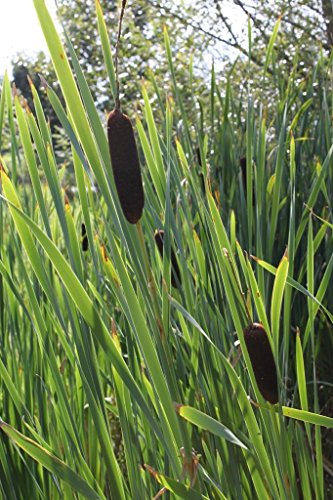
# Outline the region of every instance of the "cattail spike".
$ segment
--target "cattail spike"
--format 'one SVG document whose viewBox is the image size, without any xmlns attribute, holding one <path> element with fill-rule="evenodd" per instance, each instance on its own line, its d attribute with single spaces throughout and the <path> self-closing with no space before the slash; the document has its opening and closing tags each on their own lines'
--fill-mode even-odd
<svg viewBox="0 0 333 500">
<path fill-rule="evenodd" d="M 120 202 L 123 212 L 129 223 L 136 224 L 141 217 L 144 204 L 144 196 L 138 154 L 132 125 L 130 119 L 116 108 L 109 114 L 107 126 L 108 138 L 111 160 L 115 182 Z"/>
<path fill-rule="evenodd" d="M 276 366 L 268 337 L 264 327 L 259 323 L 252 323 L 245 329 L 244 334 L 245 342 L 251 362 L 258 387 L 263 397 L 272 404 L 276 404 L 279 398 L 278 394 Z"/>
<path fill-rule="evenodd" d="M 82 223 L 81 227 L 82 245 L 82 251 L 85 252 L 88 250 L 89 242 L 88 244 L 88 239 L 86 231 L 86 227 L 84 223 Z"/>
<path fill-rule="evenodd" d="M 171 283 L 173 287 L 177 288 L 178 283 L 181 284 L 181 277 L 179 268 L 175 253 L 174 252 L 172 248 L 171 249 L 171 272 L 172 270 L 171 279 Z M 158 248 L 160 254 L 163 259 L 164 243 L 164 230 L 156 230 L 155 234 L 154 235 L 155 242 Z"/>
<path fill-rule="evenodd" d="M 243 190 L 246 198 L 247 192 L 247 160 L 246 156 L 244 156 L 240 158 L 240 163 L 241 177 L 243 186 Z M 252 200 L 253 208 L 255 205 L 256 196 L 255 191 L 255 187 L 253 184 L 252 189 Z"/>
</svg>

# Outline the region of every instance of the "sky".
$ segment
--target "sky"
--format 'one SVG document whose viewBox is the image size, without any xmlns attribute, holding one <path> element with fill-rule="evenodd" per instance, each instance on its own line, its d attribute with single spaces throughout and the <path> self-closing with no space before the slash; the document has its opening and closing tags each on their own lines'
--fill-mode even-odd
<svg viewBox="0 0 333 500">
<path fill-rule="evenodd" d="M 34 54 L 41 50 L 47 51 L 46 44 L 38 20 L 34 7 L 33 0 L 0 0 L 1 17 L 0 40 L 0 76 L 3 75 L 6 68 L 10 71 L 10 61 L 17 52 L 24 52 L 28 54 Z M 45 0 L 53 18 L 55 18 L 55 4 L 54 0 Z"/>
</svg>

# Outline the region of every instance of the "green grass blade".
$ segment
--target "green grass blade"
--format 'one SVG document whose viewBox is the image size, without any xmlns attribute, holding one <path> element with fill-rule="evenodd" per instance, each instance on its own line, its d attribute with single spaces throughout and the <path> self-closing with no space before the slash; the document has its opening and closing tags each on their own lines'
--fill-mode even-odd
<svg viewBox="0 0 333 500">
<path fill-rule="evenodd" d="M 177 408 L 179 415 L 191 423 L 197 426 L 202 429 L 206 430 L 232 443 L 245 449 L 247 449 L 245 445 L 226 427 L 222 424 L 216 420 L 200 411 L 194 408 L 187 406 L 183 405 L 179 405 Z"/>
<path fill-rule="evenodd" d="M 75 491 L 81 494 L 86 498 L 93 500 L 99 500 L 101 497 L 90 487 L 88 483 L 81 478 L 76 472 L 68 467 L 65 463 L 34 441 L 28 438 L 6 423 L 0 420 L 0 428 L 14 443 L 22 449 L 53 474 L 54 474 L 64 481 Z"/>
</svg>

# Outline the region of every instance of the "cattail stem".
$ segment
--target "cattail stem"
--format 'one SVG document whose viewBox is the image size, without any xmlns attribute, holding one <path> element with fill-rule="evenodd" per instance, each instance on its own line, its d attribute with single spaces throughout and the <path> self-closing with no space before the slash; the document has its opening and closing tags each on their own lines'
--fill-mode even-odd
<svg viewBox="0 0 333 500">
<path fill-rule="evenodd" d="M 115 106 L 116 110 L 120 111 L 120 94 L 119 73 L 119 67 L 118 63 L 119 55 L 119 48 L 120 44 L 121 36 L 122 23 L 127 0 L 122 0 L 122 2 L 119 20 L 118 25 L 118 32 L 116 44 L 115 57 L 115 61 L 116 83 L 116 101 Z"/>
<path fill-rule="evenodd" d="M 238 290 L 240 294 L 241 299 L 244 305 L 245 311 L 247 318 L 251 324 L 252 320 L 245 297 L 244 292 L 243 292 L 236 273 L 233 262 L 230 255 L 229 256 L 229 252 L 225 248 L 225 254 L 229 262 L 232 273 L 234 278 L 237 285 Z"/>
<path fill-rule="evenodd" d="M 161 337 L 162 341 L 166 340 L 165 339 L 165 334 L 163 326 L 162 320 L 159 309 L 158 304 L 156 289 L 154 278 L 150 267 L 148 255 L 147 250 L 144 239 L 142 228 L 140 221 L 139 220 L 136 224 L 137 229 L 143 258 L 144 261 L 145 271 L 148 283 L 148 287 L 152 298 L 155 315 Z"/>
</svg>

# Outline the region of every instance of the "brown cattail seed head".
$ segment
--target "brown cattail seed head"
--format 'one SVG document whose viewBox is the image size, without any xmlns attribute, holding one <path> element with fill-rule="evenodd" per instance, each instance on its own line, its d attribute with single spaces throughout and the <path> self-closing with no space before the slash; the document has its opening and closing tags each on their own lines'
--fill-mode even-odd
<svg viewBox="0 0 333 500">
<path fill-rule="evenodd" d="M 130 119 L 126 115 L 115 109 L 108 115 L 107 128 L 110 154 L 115 182 L 122 210 L 129 223 L 136 224 L 141 217 L 144 204 L 144 196 L 138 154 L 132 125 Z"/>
<path fill-rule="evenodd" d="M 171 283 L 173 287 L 177 288 L 177 283 L 181 284 L 181 279 L 180 272 L 176 256 L 172 248 L 171 249 Z M 160 254 L 163 259 L 164 241 L 164 230 L 156 230 L 155 235 L 154 233 L 155 242 L 158 248 Z"/>
<path fill-rule="evenodd" d="M 244 334 L 245 341 L 251 362 L 258 387 L 264 399 L 265 399 L 274 405 L 278 402 L 278 398 L 277 375 L 275 362 L 267 334 L 263 326 L 259 323 L 252 323 L 245 329 Z"/>
<path fill-rule="evenodd" d="M 247 175 L 246 166 L 247 161 L 245 156 L 244 156 L 240 158 L 240 165 L 242 180 L 244 192 L 246 192 Z"/>
<path fill-rule="evenodd" d="M 244 193 L 246 197 L 247 191 L 247 158 L 244 156 L 240 158 L 240 163 L 241 175 Z M 254 207 L 255 205 L 255 199 L 256 201 L 255 194 L 255 189 L 253 184 L 252 193 L 252 203 Z"/>
<path fill-rule="evenodd" d="M 82 244 L 82 251 L 85 252 L 88 250 L 88 239 L 86 231 L 86 228 L 84 223 L 83 222 L 81 226 Z"/>
<path fill-rule="evenodd" d="M 197 158 L 199 166 L 202 166 L 202 162 L 201 157 L 200 149 L 198 146 L 196 149 Z"/>
<path fill-rule="evenodd" d="M 200 179 L 201 187 L 203 191 L 204 193 L 205 191 L 205 178 L 203 173 L 202 172 L 198 172 L 198 175 Z M 200 149 L 198 146 L 196 149 L 197 158 L 199 166 L 202 167 L 202 163 Z"/>
</svg>

